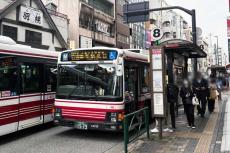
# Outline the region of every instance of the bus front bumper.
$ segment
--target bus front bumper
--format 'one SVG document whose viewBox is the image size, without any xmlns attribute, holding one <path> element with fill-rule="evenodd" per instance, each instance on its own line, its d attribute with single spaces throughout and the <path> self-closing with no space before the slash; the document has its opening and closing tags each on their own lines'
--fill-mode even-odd
<svg viewBox="0 0 230 153">
<path fill-rule="evenodd" d="M 116 131 L 121 131 L 123 128 L 122 123 L 107 123 L 95 122 L 79 121 L 64 119 L 54 119 L 54 124 L 56 125 L 63 126 L 72 127 L 83 130 L 95 130 Z"/>
</svg>

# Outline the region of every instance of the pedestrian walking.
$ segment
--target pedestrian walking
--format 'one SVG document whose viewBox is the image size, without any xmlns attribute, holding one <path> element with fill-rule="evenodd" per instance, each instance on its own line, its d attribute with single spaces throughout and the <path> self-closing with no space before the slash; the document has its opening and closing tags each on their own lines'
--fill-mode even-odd
<svg viewBox="0 0 230 153">
<path fill-rule="evenodd" d="M 216 82 L 214 79 L 212 79 L 209 84 L 209 87 L 210 95 L 208 99 L 208 107 L 209 113 L 212 113 L 214 110 L 215 106 L 215 102 L 218 96 L 218 94 Z"/>
<path fill-rule="evenodd" d="M 194 123 L 194 106 L 192 101 L 194 96 L 194 94 L 191 86 L 187 80 L 184 80 L 183 83 L 183 85 L 180 90 L 180 95 L 182 99 L 183 105 L 184 103 L 184 108 L 188 123 L 188 127 L 192 127 L 194 130 L 196 127 Z"/>
<path fill-rule="evenodd" d="M 200 114 L 202 118 L 203 118 L 206 111 L 207 98 L 209 97 L 208 82 L 206 79 L 202 78 L 202 77 L 201 73 L 198 72 L 194 81 L 193 82 L 193 87 L 194 95 L 195 93 L 199 101 L 200 105 L 197 106 L 198 114 Z"/>
</svg>

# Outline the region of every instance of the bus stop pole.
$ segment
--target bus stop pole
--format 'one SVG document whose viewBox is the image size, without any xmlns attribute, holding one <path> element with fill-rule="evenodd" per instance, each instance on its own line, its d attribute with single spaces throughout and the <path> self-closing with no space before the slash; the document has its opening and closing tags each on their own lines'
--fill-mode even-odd
<svg viewBox="0 0 230 153">
<path fill-rule="evenodd" d="M 163 136 L 162 135 L 163 131 L 162 118 L 161 116 L 159 119 L 158 117 L 159 127 L 159 139 L 162 139 Z"/>
</svg>

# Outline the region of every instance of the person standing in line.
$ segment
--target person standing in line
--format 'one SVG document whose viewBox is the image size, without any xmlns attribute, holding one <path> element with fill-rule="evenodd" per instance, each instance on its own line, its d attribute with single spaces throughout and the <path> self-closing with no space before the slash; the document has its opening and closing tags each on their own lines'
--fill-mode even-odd
<svg viewBox="0 0 230 153">
<path fill-rule="evenodd" d="M 198 111 L 198 115 L 199 113 L 203 119 L 204 117 L 204 115 L 206 111 L 207 98 L 209 97 L 208 85 L 208 81 L 206 79 L 202 78 L 202 77 L 201 73 L 198 72 L 196 76 L 196 78 L 193 83 L 193 89 L 194 93 L 197 97 L 199 101 L 200 105 L 197 106 Z"/>
<path fill-rule="evenodd" d="M 178 98 L 179 88 L 174 84 L 168 84 L 167 87 L 167 99 L 169 107 L 168 106 L 169 111 L 168 109 L 171 119 L 171 124 L 173 129 L 177 128 L 176 127 L 175 122 L 176 124 L 175 117 L 175 105 L 177 102 Z"/>
<path fill-rule="evenodd" d="M 183 105 L 184 103 L 184 108 L 188 123 L 188 126 L 186 127 L 192 127 L 194 130 L 196 127 L 194 123 L 194 106 L 192 100 L 194 96 L 194 94 L 192 90 L 192 88 L 188 81 L 188 80 L 185 79 L 183 82 L 183 85 L 180 90 L 180 95 L 182 99 Z"/>
<path fill-rule="evenodd" d="M 215 101 L 217 98 L 218 95 L 217 92 L 218 94 L 217 87 L 215 79 L 211 79 L 210 82 L 209 87 L 210 95 L 208 99 L 208 107 L 209 113 L 212 113 L 214 111 L 215 105 Z"/>
</svg>

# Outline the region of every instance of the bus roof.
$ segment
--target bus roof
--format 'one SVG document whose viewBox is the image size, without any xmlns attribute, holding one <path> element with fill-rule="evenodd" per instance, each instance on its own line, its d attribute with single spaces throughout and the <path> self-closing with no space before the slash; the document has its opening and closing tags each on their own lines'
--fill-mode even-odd
<svg viewBox="0 0 230 153">
<path fill-rule="evenodd" d="M 21 56 L 30 57 L 40 58 L 51 59 L 57 59 L 59 53 L 55 51 L 51 51 L 40 49 L 33 48 L 29 46 L 17 44 L 15 41 L 8 37 L 2 36 L 0 36 L 0 53 L 5 54 Z"/>
<path fill-rule="evenodd" d="M 133 52 L 132 50 L 128 49 L 126 50 L 124 50 L 125 58 L 126 59 L 131 60 L 144 62 L 148 62 L 148 54 L 143 53 L 142 51 L 138 52 Z"/>
</svg>

